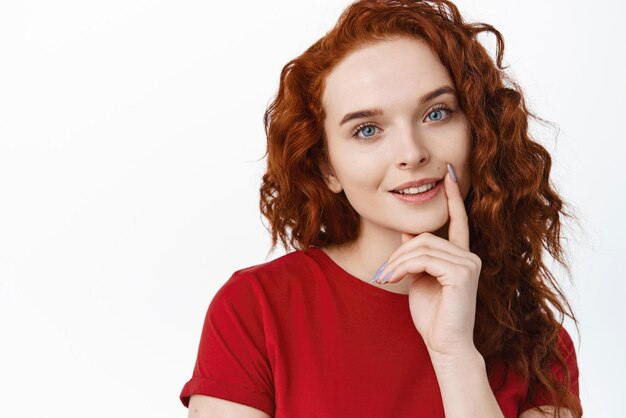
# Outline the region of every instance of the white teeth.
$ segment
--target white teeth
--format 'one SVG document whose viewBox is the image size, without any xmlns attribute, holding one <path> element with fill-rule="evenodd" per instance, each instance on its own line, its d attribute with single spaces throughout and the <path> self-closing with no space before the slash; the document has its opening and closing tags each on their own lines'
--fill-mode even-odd
<svg viewBox="0 0 626 418">
<path fill-rule="evenodd" d="M 435 186 L 435 183 L 429 183 L 431 184 L 426 184 L 418 187 L 414 187 L 398 190 L 397 192 L 401 194 L 415 194 L 422 193 L 431 189 Z"/>
</svg>

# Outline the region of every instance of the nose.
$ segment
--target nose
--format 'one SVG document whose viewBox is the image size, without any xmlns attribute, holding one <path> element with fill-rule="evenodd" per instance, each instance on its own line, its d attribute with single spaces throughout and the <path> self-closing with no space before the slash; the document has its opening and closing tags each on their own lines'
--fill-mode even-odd
<svg viewBox="0 0 626 418">
<path fill-rule="evenodd" d="M 425 143 L 418 133 L 416 128 L 412 126 L 407 126 L 399 131 L 398 136 L 393 142 L 396 144 L 395 157 L 397 166 L 401 169 L 409 169 L 422 166 L 430 160 L 430 154 Z"/>
</svg>

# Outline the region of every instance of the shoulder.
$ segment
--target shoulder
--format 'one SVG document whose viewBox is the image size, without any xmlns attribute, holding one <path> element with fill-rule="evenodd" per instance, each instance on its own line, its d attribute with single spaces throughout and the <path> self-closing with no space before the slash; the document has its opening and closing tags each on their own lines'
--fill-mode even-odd
<svg viewBox="0 0 626 418">
<path fill-rule="evenodd" d="M 242 283 L 263 282 L 269 280 L 275 281 L 287 277 L 300 276 L 304 273 L 312 271 L 312 258 L 307 250 L 298 250 L 281 256 L 273 260 L 243 268 L 235 271 L 227 284 L 234 285 L 241 285 Z"/>
<path fill-rule="evenodd" d="M 498 399 L 514 398 L 519 400 L 522 406 L 520 412 L 541 405 L 553 405 L 550 395 L 540 382 L 535 381 L 531 387 L 531 377 L 527 375 L 514 364 L 507 362 L 504 358 L 500 357 L 491 361 L 490 365 L 489 380 L 493 390 Z M 557 345 L 558 354 L 562 357 L 562 362 L 553 357 L 546 357 L 545 371 L 560 381 L 565 383 L 574 394 L 578 397 L 578 367 L 574 343 L 568 331 L 563 326 L 559 333 Z M 563 364 L 567 365 L 567 372 L 563 366 Z"/>
<path fill-rule="evenodd" d="M 569 368 L 570 373 L 573 372 L 578 376 L 578 370 L 576 350 L 572 337 L 565 327 L 561 327 L 556 345 L 557 354 L 562 357 L 562 361 L 558 359 L 554 356 L 546 357 L 546 361 L 548 362 L 551 372 L 555 374 L 561 374 L 564 363 Z"/>
<path fill-rule="evenodd" d="M 578 379 L 579 371 L 576 350 L 574 343 L 568 331 L 563 326 L 560 331 L 557 347 L 558 352 L 563 357 L 563 362 L 567 367 L 571 382 L 576 392 L 578 393 Z M 550 367 L 552 372 L 563 378 L 563 365 L 559 362 L 553 360 Z"/>
<path fill-rule="evenodd" d="M 246 267 L 235 271 L 217 292 L 216 297 L 222 297 L 235 294 L 241 295 L 243 294 L 256 295 L 272 293 L 298 282 L 304 276 L 309 276 L 314 270 L 313 264 L 314 262 L 307 250 L 298 250 L 281 256 L 273 260 Z"/>
<path fill-rule="evenodd" d="M 564 357 L 571 357 L 576 355 L 574 343 L 569 333 L 564 326 L 560 331 L 558 344 L 558 348 Z"/>
<path fill-rule="evenodd" d="M 300 280 L 306 275 L 307 279 L 311 275 L 303 271 L 311 262 L 302 251 L 296 251 L 282 256 L 271 261 L 243 268 L 234 272 L 230 277 L 217 291 L 210 302 L 207 314 L 207 320 L 215 326 L 219 323 L 246 323 L 246 327 L 264 329 L 263 323 L 272 322 L 277 318 L 286 318 L 284 311 L 290 309 L 289 301 L 293 299 L 294 295 L 311 293 L 302 288 L 308 280 Z"/>
<path fill-rule="evenodd" d="M 571 401 L 570 406 L 575 405 L 578 410 L 582 410 L 579 394 L 579 371 L 577 361 L 576 350 L 572 339 L 565 327 L 561 326 L 556 346 L 556 353 L 546 357 L 546 369 L 543 371 L 552 376 L 551 377 L 554 381 L 563 386 L 564 390 Z M 554 393 L 550 392 L 549 388 L 541 381 L 535 381 L 529 386 L 526 399 L 522 405 L 520 411 L 528 410 L 546 405 L 555 405 Z"/>
</svg>

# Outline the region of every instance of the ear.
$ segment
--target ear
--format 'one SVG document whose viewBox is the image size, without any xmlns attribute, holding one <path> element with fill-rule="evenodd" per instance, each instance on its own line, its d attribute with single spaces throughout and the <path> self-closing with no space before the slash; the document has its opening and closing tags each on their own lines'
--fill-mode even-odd
<svg viewBox="0 0 626 418">
<path fill-rule="evenodd" d="M 332 168 L 326 160 L 321 163 L 321 169 L 322 175 L 327 186 L 332 192 L 336 193 L 340 193 L 343 189 L 336 176 Z"/>
</svg>

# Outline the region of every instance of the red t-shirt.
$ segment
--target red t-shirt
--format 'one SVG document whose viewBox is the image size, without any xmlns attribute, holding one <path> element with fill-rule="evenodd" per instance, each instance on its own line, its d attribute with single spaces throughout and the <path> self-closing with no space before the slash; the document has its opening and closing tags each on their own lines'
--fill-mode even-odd
<svg viewBox="0 0 626 418">
<path fill-rule="evenodd" d="M 276 418 L 363 417 L 445 417 L 437 379 L 425 345 L 410 316 L 408 296 L 378 288 L 349 274 L 318 248 L 312 247 L 303 251 L 296 251 L 269 262 L 237 271 L 216 293 L 208 308 L 192 378 L 184 386 L 179 397 L 186 407 L 192 394 L 203 394 L 254 407 Z M 505 385 L 500 385 L 502 375 L 498 376 L 498 386 L 492 388 L 504 415 L 512 418 L 529 408 L 550 403 L 543 393 L 527 394 L 528 384 L 509 372 Z M 569 335 L 563 330 L 562 338 L 570 369 L 572 390 L 578 397 L 578 371 L 575 351 Z"/>
</svg>

